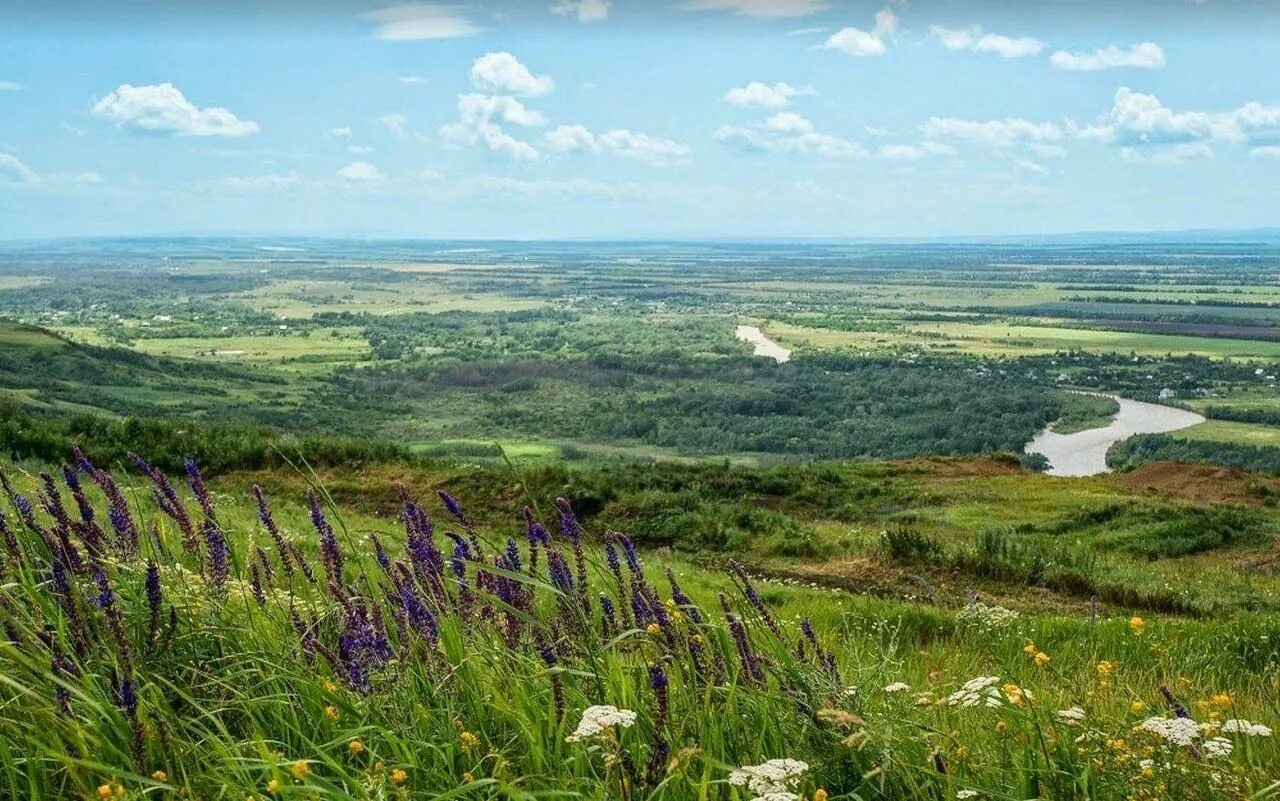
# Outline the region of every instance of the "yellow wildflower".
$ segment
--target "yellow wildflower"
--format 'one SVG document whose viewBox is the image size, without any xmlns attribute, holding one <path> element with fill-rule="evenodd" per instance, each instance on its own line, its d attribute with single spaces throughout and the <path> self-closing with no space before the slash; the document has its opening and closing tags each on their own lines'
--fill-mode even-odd
<svg viewBox="0 0 1280 801">
<path fill-rule="evenodd" d="M 294 778 L 300 781 L 305 779 L 310 773 L 310 767 L 306 760 L 296 760 L 290 767 L 290 771 Z"/>
<path fill-rule="evenodd" d="M 650 634 L 656 635 L 660 633 L 661 629 L 659 625 L 655 623 L 649 623 L 646 627 L 646 631 Z"/>
<path fill-rule="evenodd" d="M 161 770 L 156 770 L 151 774 L 151 778 L 158 783 L 163 783 L 167 782 L 168 777 L 165 771 Z"/>
<path fill-rule="evenodd" d="M 469 772 L 463 772 L 462 779 L 464 784 L 468 784 L 473 783 L 474 779 L 473 775 Z"/>
<path fill-rule="evenodd" d="M 1003 732 L 1007 727 L 1007 722 L 1002 720 L 996 723 L 995 727 L 996 731 Z"/>
<path fill-rule="evenodd" d="M 1112 662 L 1106 660 L 1102 660 L 1097 663 L 1096 669 L 1099 676 L 1106 677 L 1111 675 L 1114 669 L 1114 666 Z"/>
<path fill-rule="evenodd" d="M 348 750 L 350 754 L 354 756 L 362 753 L 366 750 L 363 744 L 359 739 L 353 739 L 348 744 Z"/>
<path fill-rule="evenodd" d="M 1232 695 L 1228 693 L 1220 693 L 1212 696 L 1210 700 L 1213 705 L 1224 709 L 1233 706 L 1234 702 L 1234 699 Z"/>
<path fill-rule="evenodd" d="M 325 707 L 325 715 L 332 721 L 336 722 L 339 718 L 339 713 L 335 706 L 330 705 Z"/>
<path fill-rule="evenodd" d="M 1028 640 L 1026 646 L 1024 646 L 1023 651 L 1030 655 L 1034 654 L 1039 650 L 1033 641 Z"/>
<path fill-rule="evenodd" d="M 399 768 L 391 770 L 390 777 L 391 781 L 397 785 L 402 785 L 406 782 L 408 777 L 406 771 Z"/>
<path fill-rule="evenodd" d="M 1035 653 L 1034 660 L 1035 666 L 1042 667 L 1051 661 L 1051 659 L 1047 654 L 1042 651 Z"/>
<path fill-rule="evenodd" d="M 323 688 L 330 693 L 336 693 L 339 689 L 336 683 L 331 680 L 326 680 L 323 684 Z"/>
<path fill-rule="evenodd" d="M 102 784 L 97 789 L 97 793 L 100 799 L 110 799 L 112 795 L 112 787 L 108 784 Z"/>
<path fill-rule="evenodd" d="M 828 792 L 824 789 L 820 788 L 814 792 L 813 801 L 828 801 Z"/>
<path fill-rule="evenodd" d="M 1134 700 L 1129 707 L 1132 714 L 1140 714 L 1146 711 L 1147 706 L 1142 700 Z"/>
<path fill-rule="evenodd" d="M 479 745 L 479 738 L 474 734 L 467 731 L 462 731 L 459 736 L 462 748 L 464 752 L 469 752 Z"/>
<path fill-rule="evenodd" d="M 266 784 L 266 791 L 271 794 L 275 794 L 279 792 L 281 788 L 281 784 L 279 780 L 273 779 Z"/>
<path fill-rule="evenodd" d="M 1142 617 L 1134 616 L 1129 619 L 1128 624 L 1132 632 L 1137 636 L 1141 636 L 1146 624 Z"/>
</svg>

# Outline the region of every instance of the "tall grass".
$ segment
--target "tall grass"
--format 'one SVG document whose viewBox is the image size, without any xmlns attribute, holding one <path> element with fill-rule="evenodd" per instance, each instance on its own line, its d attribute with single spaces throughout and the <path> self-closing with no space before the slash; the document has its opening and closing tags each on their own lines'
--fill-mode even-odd
<svg viewBox="0 0 1280 801">
<path fill-rule="evenodd" d="M 1034 619 L 951 612 L 754 580 L 737 564 L 709 572 L 667 552 L 637 553 L 625 535 L 582 531 L 567 501 L 533 511 L 508 533 L 478 531 L 461 505 L 444 494 L 437 514 L 406 489 L 398 522 L 341 514 L 317 484 L 310 507 L 264 496 L 264 512 L 248 498 L 208 489 L 194 464 L 182 490 L 140 459 L 141 477 L 111 476 L 78 455 L 61 480 L 23 475 L 7 481 L 0 582 L 0 798 L 437 798 L 748 799 L 764 795 L 730 781 L 736 769 L 786 757 L 807 763 L 773 798 L 1011 798 L 1249 797 L 1275 781 L 1280 755 L 1273 738 L 1230 733 L 1231 755 L 1212 757 L 1204 743 L 1228 717 L 1276 725 L 1278 622 L 1247 617 L 1218 622 Z M 1134 726 L 1173 714 L 1162 685 L 1206 727 L 1191 747 L 1175 746 Z M 571 737 L 593 704 L 635 712 L 634 726 L 614 725 L 583 739 Z M 971 706 L 946 699 L 980 676 L 996 677 Z M 1060 710 L 1079 706 L 1082 720 L 1059 719 Z"/>
</svg>

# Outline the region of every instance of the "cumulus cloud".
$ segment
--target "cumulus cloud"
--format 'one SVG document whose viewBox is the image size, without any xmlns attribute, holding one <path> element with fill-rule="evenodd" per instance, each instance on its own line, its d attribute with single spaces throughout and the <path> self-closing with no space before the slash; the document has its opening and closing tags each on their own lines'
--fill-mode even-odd
<svg viewBox="0 0 1280 801">
<path fill-rule="evenodd" d="M 11 154 L 0 152 L 0 182 L 33 185 L 40 182 L 40 177 L 19 159 Z"/>
<path fill-rule="evenodd" d="M 550 7 L 551 13 L 564 16 L 575 16 L 580 22 L 587 23 L 602 21 L 608 19 L 611 3 L 607 0 L 560 0 Z"/>
<path fill-rule="evenodd" d="M 1213 141 L 1264 146 L 1280 140 L 1280 107 L 1251 102 L 1226 112 L 1176 111 L 1167 107 L 1154 95 L 1134 91 L 1127 87 L 1120 87 L 1114 96 L 1112 108 L 1095 124 L 1083 126 L 1072 125 L 1073 134 L 1080 138 L 1125 146 L 1166 145 L 1204 141 Z"/>
<path fill-rule="evenodd" d="M 375 119 L 375 123 L 397 137 L 404 138 L 407 134 L 408 119 L 406 115 L 398 113 L 389 113 L 380 116 Z"/>
<path fill-rule="evenodd" d="M 654 166 L 661 166 L 687 160 L 693 151 L 688 146 L 671 140 L 622 129 L 595 134 L 581 125 L 561 125 L 544 135 L 545 146 L 553 152 L 566 153 L 578 151 L 599 154 L 604 154 L 641 161 Z"/>
<path fill-rule="evenodd" d="M 470 36 L 482 31 L 470 19 L 465 6 L 424 2 L 409 2 L 391 6 L 364 14 L 364 18 L 378 23 L 373 34 L 376 38 L 392 41 L 409 41 L 454 38 Z"/>
<path fill-rule="evenodd" d="M 943 139 L 970 141 L 1003 148 L 1026 142 L 1052 142 L 1064 138 L 1060 127 L 1050 122 L 1037 123 L 1019 118 L 1008 118 L 1001 120 L 975 121 L 952 118 L 933 117 L 919 127 L 925 137 L 932 140 Z"/>
<path fill-rule="evenodd" d="M 1144 42 L 1124 49 L 1111 45 L 1088 52 L 1079 52 L 1057 51 L 1050 56 L 1050 62 L 1055 68 L 1071 71 L 1096 71 L 1120 68 L 1158 69 L 1165 66 L 1166 60 L 1164 52 L 1160 46 L 1152 42 Z"/>
<path fill-rule="evenodd" d="M 379 168 L 372 163 L 361 161 L 354 161 L 339 169 L 336 174 L 347 182 L 356 183 L 369 183 L 382 181 L 385 177 Z"/>
<path fill-rule="evenodd" d="M 258 132 L 259 126 L 254 122 L 240 119 L 227 109 L 219 107 L 200 108 L 189 101 L 173 84 L 167 82 L 156 85 L 135 86 L 123 84 L 95 104 L 92 110 L 93 114 L 115 122 L 117 126 L 146 132 L 201 137 L 211 136 L 240 137 Z"/>
<path fill-rule="evenodd" d="M 925 141 L 915 145 L 884 145 L 878 148 L 876 152 L 879 157 L 890 160 L 918 160 L 931 157 L 956 155 L 955 148 L 945 144 Z"/>
<path fill-rule="evenodd" d="M 1272 158 L 1280 158 L 1280 145 L 1269 145 L 1252 148 L 1250 151 L 1250 156 Z"/>
<path fill-rule="evenodd" d="M 1131 162 L 1170 166 L 1180 165 L 1190 161 L 1212 158 L 1214 154 L 1213 148 L 1204 143 L 1186 143 L 1151 149 L 1128 147 L 1122 148 L 1120 152 L 1123 159 Z"/>
<path fill-rule="evenodd" d="M 829 134 L 818 132 L 809 120 L 793 112 L 778 112 L 763 122 L 740 126 L 723 126 L 714 133 L 715 139 L 760 152 L 789 153 L 812 155 L 826 159 L 837 160 L 861 158 L 869 154 L 856 142 Z"/>
<path fill-rule="evenodd" d="M 822 0 L 689 0 L 682 5 L 686 10 L 699 11 L 727 11 L 744 16 L 764 18 L 789 18 L 806 16 L 828 8 L 828 4 Z"/>
<path fill-rule="evenodd" d="M 501 123 L 507 123 L 528 127 L 546 125 L 546 118 L 538 112 L 527 108 L 518 99 L 507 96 L 498 96 L 472 93 L 458 96 L 459 121 L 441 127 L 441 136 L 448 142 L 455 145 L 482 146 L 496 152 L 504 153 L 518 160 L 532 160 L 538 158 L 538 151 L 532 145 L 511 136 L 503 130 Z"/>
<path fill-rule="evenodd" d="M 490 52 L 476 59 L 471 70 L 471 79 L 474 86 L 483 91 L 527 97 L 536 97 L 545 95 L 554 90 L 554 80 L 548 76 L 536 76 L 513 55 L 505 52 Z"/>
<path fill-rule="evenodd" d="M 980 25 L 962 29 L 951 29 L 936 25 L 930 27 L 930 34 L 936 38 L 949 50 L 964 50 L 983 53 L 994 53 L 1006 58 L 1033 56 L 1040 53 L 1044 45 L 1040 40 L 1028 37 L 1013 38 L 997 34 L 984 32 Z"/>
<path fill-rule="evenodd" d="M 237 192 L 250 193 L 263 193 L 288 189 L 298 184 L 300 178 L 295 174 L 268 173 L 259 175 L 247 176 L 228 176 L 221 179 L 219 183 L 224 188 Z"/>
<path fill-rule="evenodd" d="M 784 82 L 778 82 L 771 86 L 757 81 L 752 81 L 745 86 L 731 89 L 724 95 L 724 100 L 732 105 L 745 108 L 783 109 L 789 106 L 791 97 L 800 96 L 810 96 L 816 93 L 812 87 L 796 88 Z"/>
<path fill-rule="evenodd" d="M 886 7 L 876 13 L 872 30 L 868 31 L 853 27 L 845 27 L 830 36 L 822 47 L 826 49 L 834 49 L 855 57 L 881 55 L 887 52 L 886 39 L 896 34 L 898 23 L 896 15 Z"/>
</svg>

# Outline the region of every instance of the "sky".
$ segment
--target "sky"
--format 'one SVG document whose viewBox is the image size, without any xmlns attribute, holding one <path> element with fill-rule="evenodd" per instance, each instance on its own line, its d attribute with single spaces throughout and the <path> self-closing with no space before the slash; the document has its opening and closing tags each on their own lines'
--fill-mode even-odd
<svg viewBox="0 0 1280 801">
<path fill-rule="evenodd" d="M 213 234 L 510 239 L 620 239 L 937 237 L 1280 226 L 1280 4 L 1271 0 L 1128 0 L 1058 2 L 977 0 L 557 0 L 413 2 L 342 0 L 174 1 L 0 0 L 0 239 L 132 235 Z"/>
</svg>

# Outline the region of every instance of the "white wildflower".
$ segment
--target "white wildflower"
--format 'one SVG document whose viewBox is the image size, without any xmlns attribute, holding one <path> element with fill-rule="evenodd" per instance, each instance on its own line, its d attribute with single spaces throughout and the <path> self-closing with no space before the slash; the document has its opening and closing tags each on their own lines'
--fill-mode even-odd
<svg viewBox="0 0 1280 801">
<path fill-rule="evenodd" d="M 1169 743 L 1183 747 L 1191 746 L 1199 734 L 1199 728 L 1193 719 L 1176 717 L 1172 718 L 1152 717 L 1145 720 L 1139 727 L 1144 730 L 1160 737 Z"/>
<path fill-rule="evenodd" d="M 891 694 L 907 691 L 911 688 L 908 684 L 901 682 L 895 682 L 888 685 L 883 688 L 883 692 Z"/>
<path fill-rule="evenodd" d="M 1252 737 L 1270 737 L 1273 731 L 1268 727 L 1262 724 L 1256 723 L 1241 719 L 1229 719 L 1222 725 L 1221 730 L 1224 733 L 1237 733 L 1246 735 Z"/>
<path fill-rule="evenodd" d="M 1215 737 L 1204 742 L 1203 747 L 1206 754 L 1211 757 L 1229 757 L 1233 750 L 1233 744 L 1229 739 L 1221 737 Z"/>
<path fill-rule="evenodd" d="M 944 703 L 950 706 L 973 707 L 985 702 L 986 706 L 997 707 L 1001 705 L 1000 692 L 993 689 L 1000 682 L 1000 678 L 995 676 L 987 676 L 972 679 L 964 684 L 960 689 L 948 696 Z"/>
<path fill-rule="evenodd" d="M 955 619 L 957 624 L 963 627 L 969 627 L 984 631 L 988 631 L 1005 627 L 1016 621 L 1020 617 L 1018 612 L 996 605 L 988 605 L 980 602 L 976 602 L 965 607 L 958 612 Z"/>
<path fill-rule="evenodd" d="M 1057 711 L 1056 716 L 1059 721 L 1072 725 L 1083 721 L 1086 715 L 1085 711 L 1077 706 Z"/>
<path fill-rule="evenodd" d="M 809 765 L 805 762 L 791 759 L 772 759 L 758 765 L 741 767 L 733 771 L 728 778 L 729 784 L 736 786 L 745 786 L 752 796 L 753 801 L 788 801 L 797 797 L 794 792 L 794 786 L 809 769 Z"/>
<path fill-rule="evenodd" d="M 595 705 L 584 710 L 581 720 L 574 732 L 566 737 L 566 742 L 577 742 L 593 738 L 615 726 L 625 728 L 635 724 L 637 716 L 634 711 L 621 709 L 608 705 Z"/>
<path fill-rule="evenodd" d="M 959 801 L 963 801 L 966 799 L 971 799 L 976 798 L 980 795 L 977 791 L 969 789 L 963 789 L 956 792 L 956 797 Z"/>
</svg>

